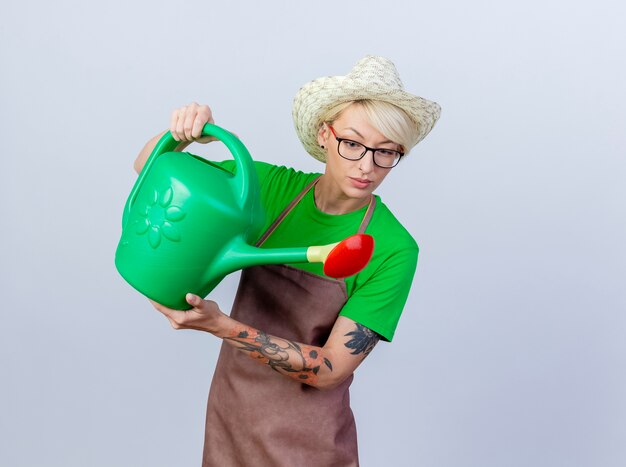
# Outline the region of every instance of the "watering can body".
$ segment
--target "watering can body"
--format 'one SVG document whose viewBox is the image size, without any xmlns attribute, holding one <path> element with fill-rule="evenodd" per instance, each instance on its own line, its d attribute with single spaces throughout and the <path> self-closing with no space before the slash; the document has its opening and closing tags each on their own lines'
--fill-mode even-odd
<svg viewBox="0 0 626 467">
<path fill-rule="evenodd" d="M 189 308 L 184 298 L 185 292 L 192 292 L 204 297 L 229 273 L 249 264 L 249 244 L 259 236 L 265 218 L 260 205 L 259 187 L 252 160 L 246 148 L 233 134 L 213 125 L 208 125 L 203 132 L 222 140 L 234 155 L 237 163 L 236 173 L 232 174 L 204 159 L 187 153 L 171 152 L 178 143 L 168 133 L 162 137 L 141 172 L 126 203 L 123 218 L 123 229 L 116 253 L 115 264 L 121 275 L 136 289 L 150 298 L 167 306 L 180 309 Z"/>
</svg>

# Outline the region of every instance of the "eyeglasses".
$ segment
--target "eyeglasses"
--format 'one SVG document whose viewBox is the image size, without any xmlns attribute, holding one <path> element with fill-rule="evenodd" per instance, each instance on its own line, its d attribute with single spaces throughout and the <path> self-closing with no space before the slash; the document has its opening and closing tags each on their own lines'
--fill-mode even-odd
<svg viewBox="0 0 626 467">
<path fill-rule="evenodd" d="M 354 161 L 363 158 L 368 151 L 372 151 L 374 164 L 382 168 L 391 168 L 397 165 L 400 159 L 405 154 L 402 152 L 384 148 L 370 148 L 358 142 L 351 140 L 337 137 L 336 133 L 331 125 L 327 124 L 338 143 L 338 154 L 345 159 Z"/>
</svg>

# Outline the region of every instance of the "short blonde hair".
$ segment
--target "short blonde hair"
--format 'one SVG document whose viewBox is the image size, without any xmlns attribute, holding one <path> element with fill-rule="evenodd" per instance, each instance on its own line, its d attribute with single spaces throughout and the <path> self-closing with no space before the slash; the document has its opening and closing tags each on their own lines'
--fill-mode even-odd
<svg viewBox="0 0 626 467">
<path fill-rule="evenodd" d="M 319 128 L 325 122 L 331 124 L 339 118 L 345 109 L 353 105 L 358 105 L 364 110 L 371 124 L 386 137 L 400 145 L 404 153 L 408 154 L 411 149 L 415 146 L 419 138 L 419 132 L 416 123 L 410 119 L 406 113 L 398 107 L 385 101 L 373 100 L 360 100 L 343 102 L 335 105 L 322 114 L 318 123 Z"/>
</svg>

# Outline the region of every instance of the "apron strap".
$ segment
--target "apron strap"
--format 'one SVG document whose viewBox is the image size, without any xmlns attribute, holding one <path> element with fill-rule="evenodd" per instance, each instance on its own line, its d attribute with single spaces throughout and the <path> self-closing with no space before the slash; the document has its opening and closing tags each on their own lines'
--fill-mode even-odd
<svg viewBox="0 0 626 467">
<path fill-rule="evenodd" d="M 320 177 L 317 177 L 307 185 L 290 203 L 276 219 L 270 226 L 267 230 L 257 242 L 255 246 L 260 247 L 274 231 L 282 221 L 293 209 L 312 187 L 316 184 Z"/>
<path fill-rule="evenodd" d="M 362 234 L 364 233 L 372 217 L 375 209 L 376 203 L 376 198 L 372 193 L 369 205 L 365 215 L 360 225 L 359 229 L 357 233 Z"/>
<path fill-rule="evenodd" d="M 275 230 L 284 219 L 295 207 L 315 184 L 317 183 L 320 177 L 317 177 L 308 184 L 289 204 L 275 220 L 257 242 L 255 246 L 260 247 Z M 372 193 L 367 210 L 357 232 L 360 234 L 364 233 L 372 217 L 376 204 L 376 198 Z"/>
</svg>

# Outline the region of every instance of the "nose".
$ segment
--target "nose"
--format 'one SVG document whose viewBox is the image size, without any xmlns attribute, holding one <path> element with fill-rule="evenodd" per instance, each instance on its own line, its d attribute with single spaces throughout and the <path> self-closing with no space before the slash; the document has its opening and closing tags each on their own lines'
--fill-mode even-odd
<svg viewBox="0 0 626 467">
<path fill-rule="evenodd" d="M 375 165 L 373 160 L 374 154 L 373 150 L 367 149 L 365 154 L 359 161 L 359 169 L 365 174 L 369 173 L 373 170 Z M 366 154 L 369 152 L 371 155 Z"/>
</svg>

